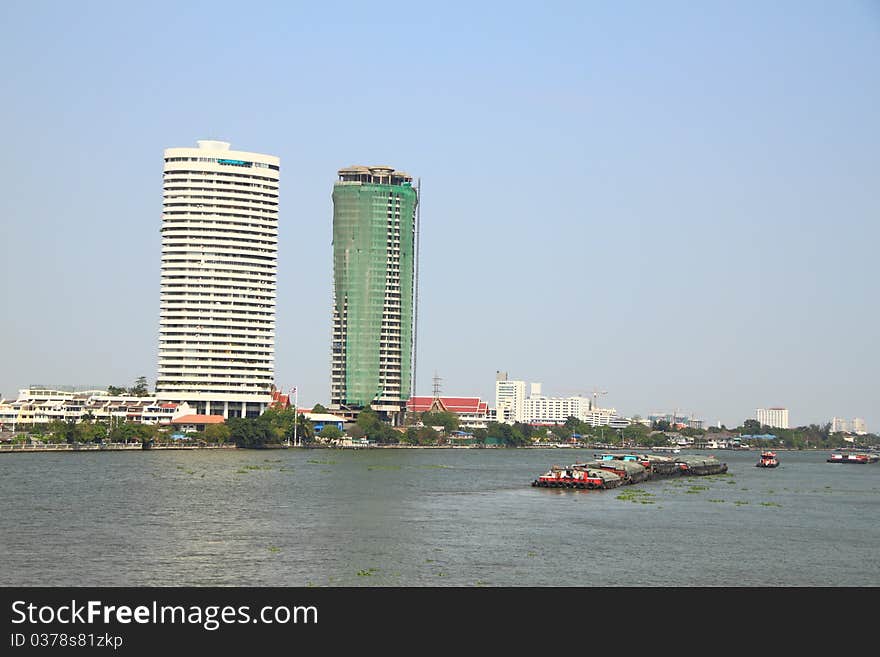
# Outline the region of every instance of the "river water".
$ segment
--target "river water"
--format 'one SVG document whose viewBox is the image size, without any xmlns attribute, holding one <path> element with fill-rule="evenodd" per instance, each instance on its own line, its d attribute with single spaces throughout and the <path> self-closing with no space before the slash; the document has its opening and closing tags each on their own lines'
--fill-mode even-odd
<svg viewBox="0 0 880 657">
<path fill-rule="evenodd" d="M 550 466 L 591 459 L 592 449 L 410 449 L 320 450 L 289 449 L 0 454 L 0 586 L 414 586 L 645 586 L 880 586 L 880 464 L 855 465 L 826 463 L 828 452 L 780 452 L 780 468 L 755 468 L 758 452 L 706 451 L 729 465 L 728 474 L 652 481 L 603 492 L 533 488 L 530 482 Z"/>
</svg>

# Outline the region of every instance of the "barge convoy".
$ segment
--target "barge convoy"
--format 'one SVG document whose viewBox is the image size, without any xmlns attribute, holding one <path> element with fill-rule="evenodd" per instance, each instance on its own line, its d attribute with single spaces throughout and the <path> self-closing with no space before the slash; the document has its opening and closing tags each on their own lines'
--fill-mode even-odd
<svg viewBox="0 0 880 657">
<path fill-rule="evenodd" d="M 851 452 L 847 453 L 835 452 L 828 457 L 827 462 L 832 463 L 842 463 L 861 464 L 876 463 L 880 458 L 879 454 L 871 452 Z"/>
<path fill-rule="evenodd" d="M 532 483 L 532 487 L 590 489 L 611 489 L 622 485 L 633 484 L 657 478 L 681 476 L 699 476 L 727 473 L 728 465 L 718 461 L 715 457 L 687 456 L 670 457 L 654 455 L 632 454 L 594 454 L 594 460 L 565 466 L 552 466 L 550 470 L 536 478 Z"/>
</svg>

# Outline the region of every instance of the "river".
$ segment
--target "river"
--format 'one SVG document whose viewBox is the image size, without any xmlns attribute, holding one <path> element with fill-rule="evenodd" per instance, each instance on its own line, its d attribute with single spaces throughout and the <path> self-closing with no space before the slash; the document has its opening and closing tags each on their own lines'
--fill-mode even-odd
<svg viewBox="0 0 880 657">
<path fill-rule="evenodd" d="M 533 488 L 530 482 L 551 465 L 591 459 L 592 449 L 401 449 L 331 450 L 283 449 L 0 454 L 0 586 L 362 586 L 366 587 L 513 586 L 681 586 L 880 586 L 880 464 L 827 464 L 828 452 L 779 452 L 780 466 L 774 469 L 755 468 L 758 452 L 710 450 L 692 453 L 715 456 L 730 466 L 727 474 L 651 481 L 603 492 Z"/>
</svg>

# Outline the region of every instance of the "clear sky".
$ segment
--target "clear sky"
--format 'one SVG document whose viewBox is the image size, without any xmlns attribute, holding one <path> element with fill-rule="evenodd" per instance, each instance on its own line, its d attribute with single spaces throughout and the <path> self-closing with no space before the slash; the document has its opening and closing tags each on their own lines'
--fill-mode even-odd
<svg viewBox="0 0 880 657">
<path fill-rule="evenodd" d="M 26 385 L 131 385 L 141 374 L 156 383 L 163 150 L 213 138 L 282 158 L 276 368 L 278 387 L 298 386 L 301 405 L 329 402 L 332 183 L 343 166 L 382 164 L 405 170 L 422 181 L 417 393 L 430 395 L 435 371 L 446 395 L 479 395 L 494 404 L 495 370 L 543 385 L 545 395 L 566 395 L 606 390 L 602 403 L 628 415 L 677 410 L 733 427 L 764 406 L 787 406 L 793 425 L 827 422 L 832 416 L 865 418 L 871 431 L 880 431 L 877 256 L 880 239 L 880 4 L 875 0 L 365 3 L 0 1 L 2 157 L 2 326 L 0 330 L 0 396 L 13 397 Z"/>
</svg>

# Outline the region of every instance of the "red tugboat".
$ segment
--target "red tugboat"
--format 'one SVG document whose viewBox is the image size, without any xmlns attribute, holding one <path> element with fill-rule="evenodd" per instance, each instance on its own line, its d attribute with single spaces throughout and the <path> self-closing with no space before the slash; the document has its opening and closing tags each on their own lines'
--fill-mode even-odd
<svg viewBox="0 0 880 657">
<path fill-rule="evenodd" d="M 760 456 L 760 460 L 756 463 L 756 467 L 773 468 L 777 467 L 779 464 L 776 453 L 772 451 L 763 451 Z"/>
<path fill-rule="evenodd" d="M 591 489 L 600 489 L 612 487 L 601 474 L 583 467 L 575 466 L 564 468 L 554 465 L 550 470 L 533 481 L 532 486 L 537 487 Z"/>
</svg>

